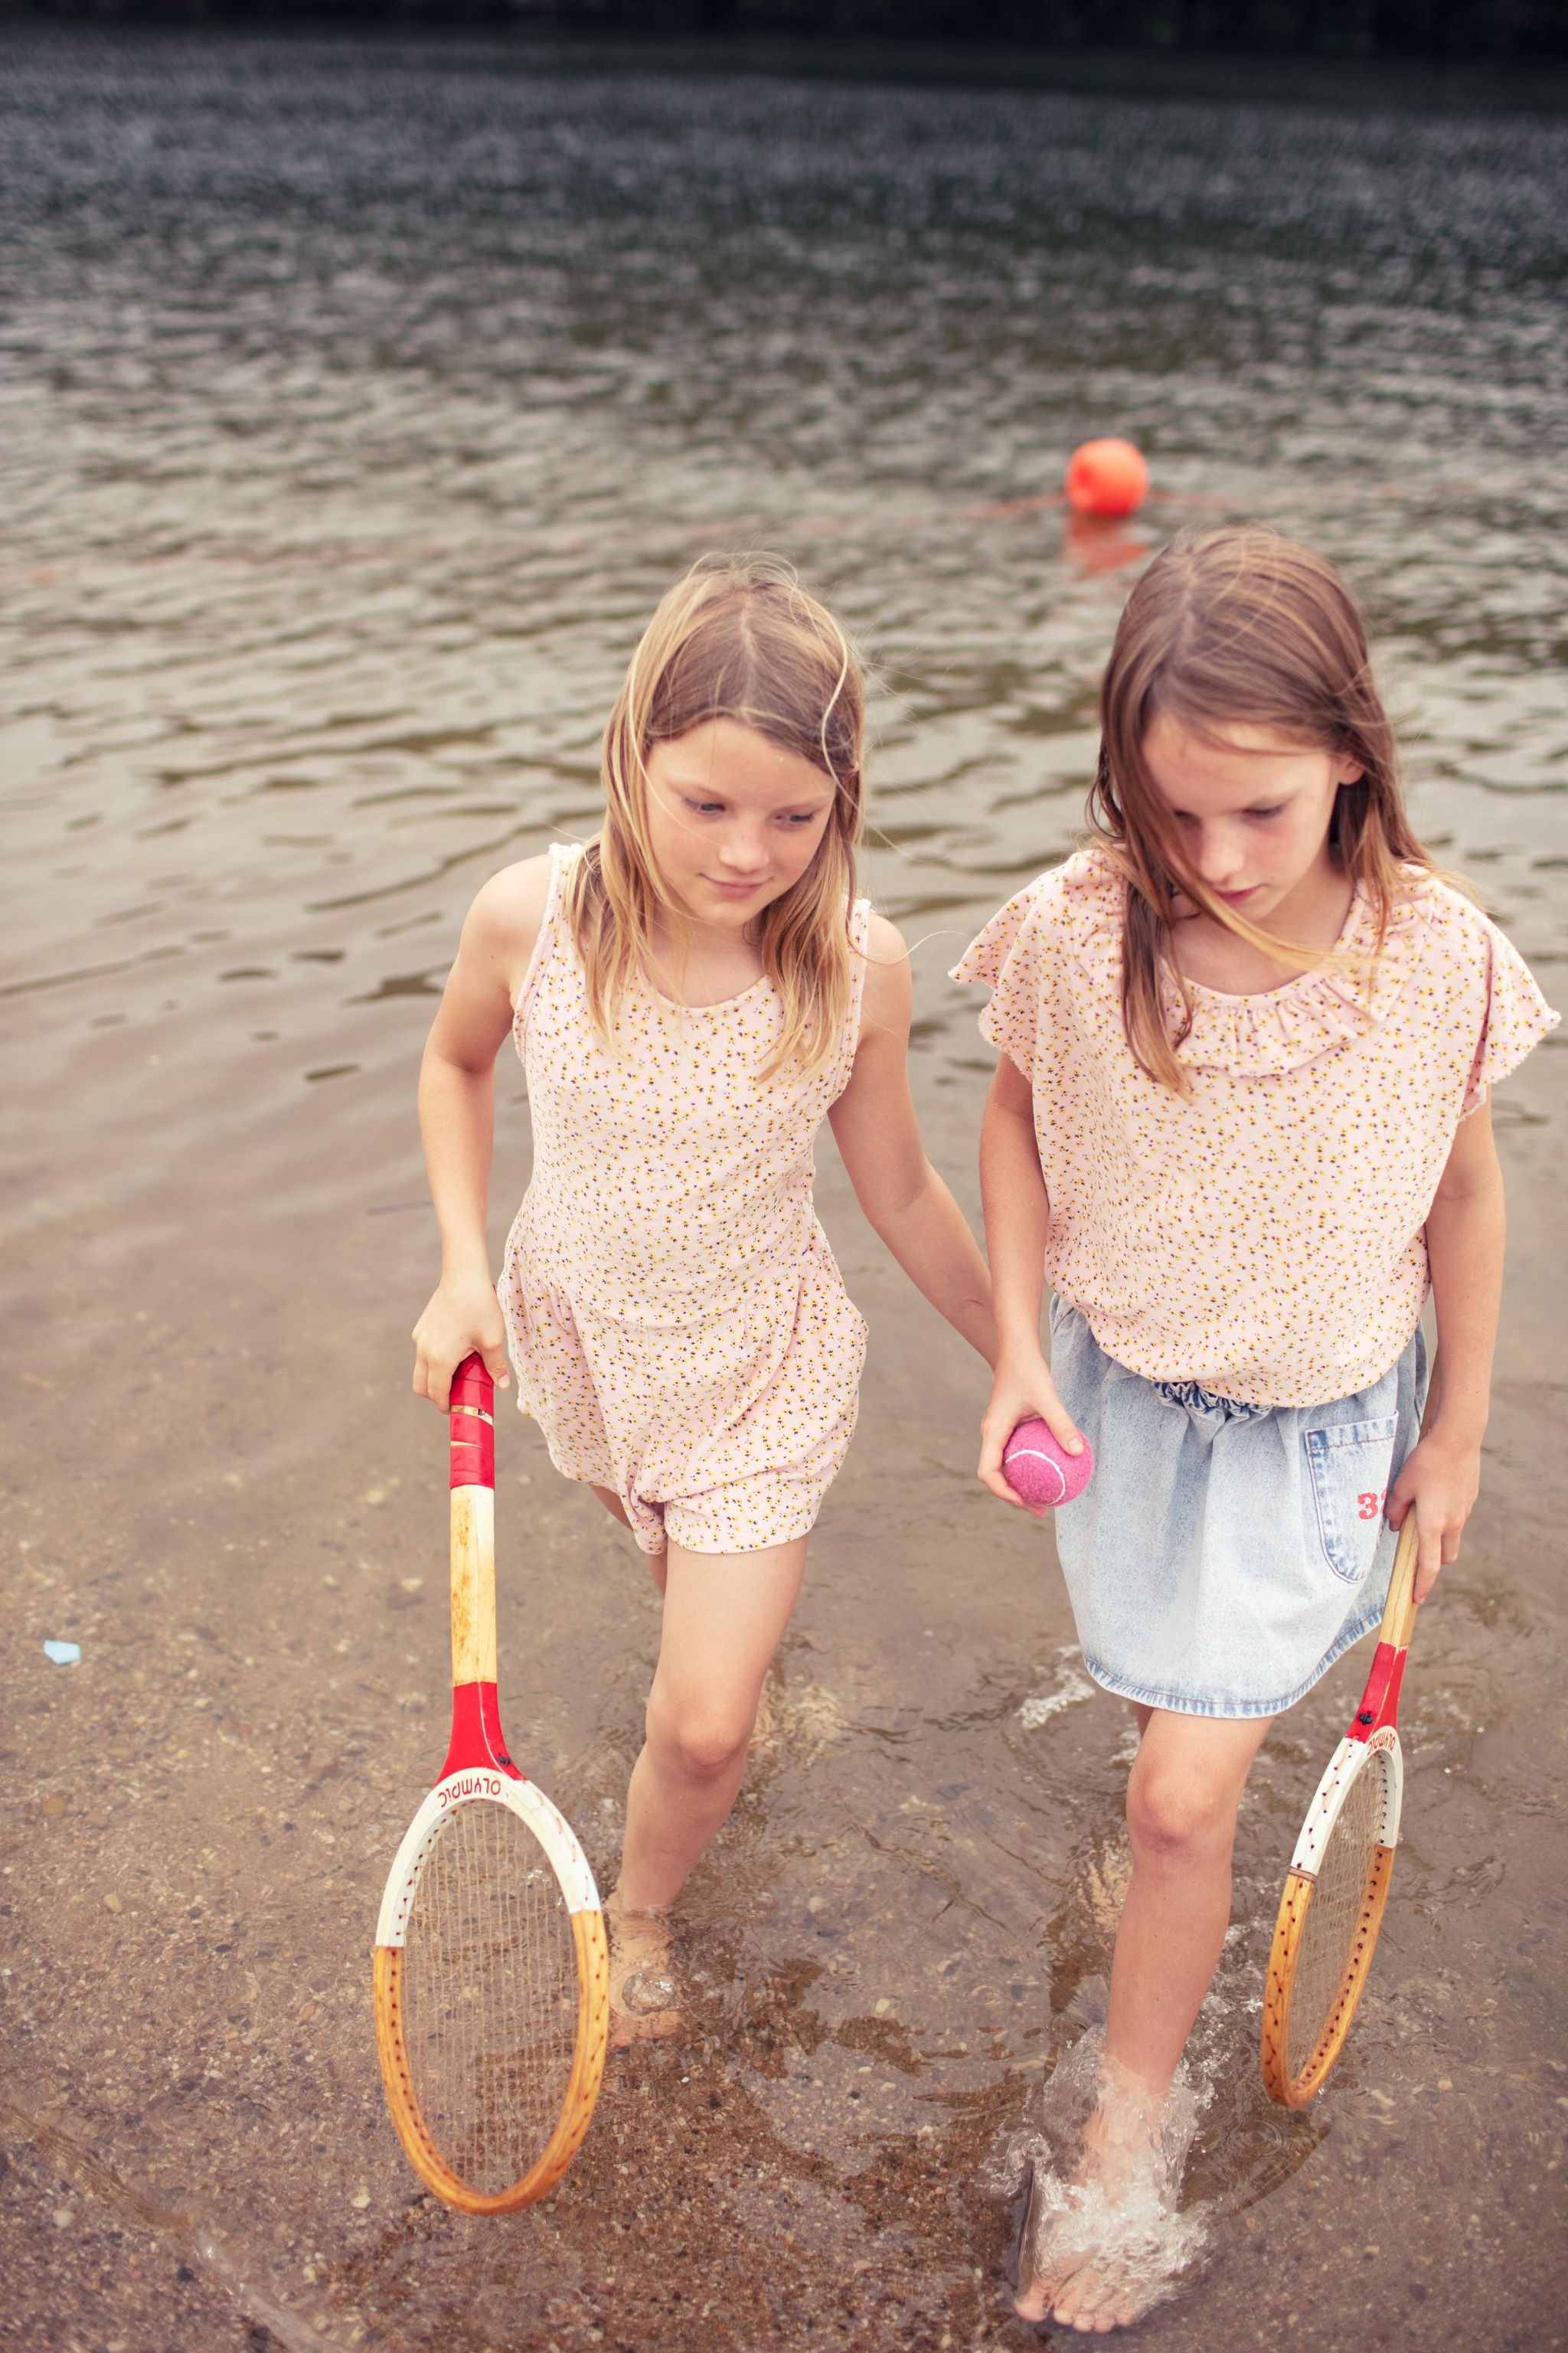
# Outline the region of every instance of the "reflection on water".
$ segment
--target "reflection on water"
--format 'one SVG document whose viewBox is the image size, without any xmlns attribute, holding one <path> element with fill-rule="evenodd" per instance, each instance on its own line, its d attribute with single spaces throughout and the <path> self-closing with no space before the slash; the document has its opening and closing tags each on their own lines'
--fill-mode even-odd
<svg viewBox="0 0 1568 2353">
<path fill-rule="evenodd" d="M 480 45 L 13 37 L 0 53 L 0 491 L 10 661 L 0 685 L 9 898 L 1 945 L 14 1180 L 0 1220 L 24 1243 L 13 1315 L 62 1315 L 61 1360 L 95 1377 L 93 1482 L 72 1504 L 74 1576 L 30 1554 L 23 1585 L 44 1632 L 87 1633 L 76 1683 L 18 1695 L 107 1760 L 140 1846 L 118 1921 L 128 1988 L 119 2054 L 37 1988 L 26 2052 L 69 2048 L 93 2128 L 125 2172 L 204 2190 L 260 2244 L 277 2242 L 270 2310 L 374 2342 L 585 2344 L 627 2196 L 692 2300 L 679 2314 L 640 2282 L 629 2342 L 721 2326 L 737 2234 L 764 2244 L 797 2344 L 874 2340 L 896 2295 L 921 2344 L 999 2326 L 996 2211 L 971 2186 L 1037 2093 L 1107 1967 L 1124 1873 L 1124 1749 L 1112 1704 L 1089 1695 L 1034 1530 L 994 1527 L 967 1485 L 976 1385 L 847 1217 L 826 1205 L 875 1338 L 861 1436 L 827 1518 L 747 1792 L 683 1909 L 706 2041 L 625 2072 L 550 2223 L 486 2240 L 408 2200 L 377 2109 L 361 1950 L 390 1843 L 435 1761 L 441 1655 L 438 1494 L 384 1399 L 428 1258 L 406 1108 L 417 1042 L 477 881 L 497 863 L 595 824 L 597 731 L 641 617 L 703 547 L 768 543 L 834 596 L 877 661 L 873 848 L 879 903 L 905 925 L 917 970 L 917 1087 L 939 1158 L 962 1179 L 989 1058 L 944 977 L 957 948 L 1002 897 L 1062 853 L 1093 757 L 1093 691 L 1138 565 L 1182 522 L 1257 513 L 1347 565 L 1410 727 L 1419 827 L 1506 920 L 1550 995 L 1568 953 L 1567 723 L 1555 674 L 1564 585 L 1568 129 L 1528 114 L 1492 118 L 551 70 L 548 56 Z M 1437 2045 L 1475 2068 L 1450 2104 L 1455 2147 L 1489 2147 L 1475 2260 L 1498 2263 L 1553 2096 L 1533 2052 L 1550 2013 L 1531 1922 L 1537 1877 L 1512 1844 L 1542 1605 L 1479 1571 L 1422 1630 L 1410 1746 L 1420 1760 L 1394 1904 L 1406 1907 L 1329 2112 L 1268 2110 L 1254 2066 L 1258 1995 L 1282 1855 L 1346 1710 L 1352 1667 L 1295 1712 L 1246 1802 L 1234 1929 L 1194 2062 L 1209 2091 L 1193 2193 L 1228 2246 L 1277 2228 L 1290 2262 L 1278 2309 L 1223 2266 L 1161 2342 L 1205 2327 L 1302 2343 L 1293 2297 L 1359 2310 L 1300 2253 L 1325 2133 L 1336 2164 L 1370 2171 L 1439 2106 Z M 527 1611 L 502 1623 L 543 1779 L 582 1824 L 596 1866 L 612 1867 L 657 1627 L 632 1565 L 509 1432 Z M 1135 522 L 1068 520 L 1051 497 L 1071 445 L 1121 431 L 1147 450 L 1156 494 Z M 1550 1047 L 1499 1104 L 1525 1208 L 1551 1150 Z M 79 1812 L 54 1826 L 85 1935 L 119 1887 L 105 1830 Z M 133 2089 L 139 2009 L 159 2016 L 163 1972 L 178 1957 L 177 2051 L 157 2101 Z M 261 2154 L 291 2130 L 264 2231 L 253 2201 Z M 703 2206 L 720 2157 L 742 2169 L 746 2211 Z M 514 1194 L 521 1145 L 515 1083 L 498 1195 Z M 199 1394 L 203 1448 L 187 1464 L 180 1384 Z M 163 1727 L 194 1688 L 211 1702 L 171 1749 Z M 149 1449 L 189 1506 L 148 1501 Z M 198 1868 L 174 1821 L 205 1805 Z"/>
</svg>

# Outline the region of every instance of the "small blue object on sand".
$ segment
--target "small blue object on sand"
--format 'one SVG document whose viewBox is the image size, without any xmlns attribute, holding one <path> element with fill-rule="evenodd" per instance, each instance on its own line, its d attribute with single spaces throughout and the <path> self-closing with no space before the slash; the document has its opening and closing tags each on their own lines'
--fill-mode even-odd
<svg viewBox="0 0 1568 2353">
<path fill-rule="evenodd" d="M 48 1660 L 57 1664 L 79 1663 L 82 1655 L 79 1644 L 67 1641 L 46 1640 L 43 1644 L 44 1652 Z"/>
</svg>

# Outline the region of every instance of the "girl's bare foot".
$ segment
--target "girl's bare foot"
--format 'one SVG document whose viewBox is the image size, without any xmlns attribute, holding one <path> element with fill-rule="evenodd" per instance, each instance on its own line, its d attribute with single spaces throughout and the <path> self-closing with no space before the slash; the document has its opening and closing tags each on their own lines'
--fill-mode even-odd
<svg viewBox="0 0 1568 2353">
<path fill-rule="evenodd" d="M 671 1935 L 665 1915 L 657 1911 L 633 1911 L 622 1905 L 616 1890 L 605 1900 L 605 1912 L 610 1948 L 610 2048 L 623 2049 L 641 2041 L 668 2039 L 681 2032 L 684 2022 L 670 1962 Z"/>
<path fill-rule="evenodd" d="M 1167 2294 L 1172 2278 L 1193 2251 L 1174 2208 L 1184 2150 L 1172 2148 L 1165 2100 L 1110 2058 L 1101 2062 L 1097 2098 L 1084 2130 L 1081 2156 L 1069 2182 L 1037 2169 L 1032 2177 L 1020 2245 L 1018 2316 L 1029 2321 L 1047 2318 L 1086 2333 L 1104 2333 L 1138 2320 Z"/>
</svg>

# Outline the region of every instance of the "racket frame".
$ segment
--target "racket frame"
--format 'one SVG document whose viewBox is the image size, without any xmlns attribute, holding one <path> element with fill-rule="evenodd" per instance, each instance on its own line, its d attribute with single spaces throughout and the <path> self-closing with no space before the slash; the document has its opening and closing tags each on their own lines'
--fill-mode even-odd
<svg viewBox="0 0 1568 2353">
<path fill-rule="evenodd" d="M 375 2032 L 388 2110 L 410 2164 L 438 2198 L 458 2211 L 488 2216 L 519 2211 L 548 2194 L 569 2167 L 587 2131 L 602 2081 L 608 2035 L 608 1950 L 601 1901 L 590 1865 L 567 1821 L 552 1801 L 516 1767 L 508 1752 L 499 1714 L 493 1529 L 493 1383 L 479 1356 L 470 1356 L 453 1377 L 450 1405 L 452 1727 L 443 1770 L 404 1834 L 389 1873 L 378 1917 L 374 1965 Z M 575 2044 L 567 2091 L 553 2133 L 521 2179 L 497 2193 L 479 2190 L 452 2170 L 427 2130 L 414 2090 L 404 2026 L 402 1972 L 405 1935 L 425 1862 L 456 1809 L 472 1803 L 503 1805 L 521 1820 L 544 1852 L 568 1907 L 575 1948 L 578 2001 Z"/>
<path fill-rule="evenodd" d="M 1414 1504 L 1402 1523 L 1373 1661 L 1357 1710 L 1319 1783 L 1293 1851 L 1275 1926 L 1265 1986 L 1260 2052 L 1264 2084 L 1271 2098 L 1290 2108 L 1302 2108 L 1317 2096 L 1340 2056 L 1363 1991 L 1380 1932 L 1398 1839 L 1405 1770 L 1395 1718 L 1416 1611 L 1414 1590 L 1419 1545 Z M 1361 1915 L 1334 2002 L 1307 2064 L 1292 2076 L 1289 2061 L 1291 1997 L 1319 1870 L 1347 1799 L 1375 1755 L 1387 1759 L 1382 1828 L 1364 1887 Z M 1430 1381 L 1422 1430 L 1429 1426 L 1436 1397 L 1436 1378 Z"/>
</svg>

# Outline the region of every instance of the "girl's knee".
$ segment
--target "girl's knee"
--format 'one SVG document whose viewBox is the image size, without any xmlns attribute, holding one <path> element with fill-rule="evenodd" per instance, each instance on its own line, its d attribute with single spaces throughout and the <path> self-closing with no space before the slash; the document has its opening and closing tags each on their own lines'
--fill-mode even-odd
<svg viewBox="0 0 1568 2353">
<path fill-rule="evenodd" d="M 647 1718 L 647 1740 L 684 1777 L 698 1780 L 718 1778 L 746 1753 L 752 1724 L 739 1710 L 706 1702 L 683 1704 L 667 1700 L 656 1692 L 649 1701 Z"/>
<path fill-rule="evenodd" d="M 1174 1859 L 1210 1854 L 1218 1847 L 1227 1848 L 1234 1835 L 1239 1795 L 1229 1779 L 1206 1777 L 1200 1769 L 1166 1764 L 1141 1771 L 1135 1767 L 1128 1789 L 1127 1820 L 1134 1848 L 1152 1855 Z"/>
</svg>

